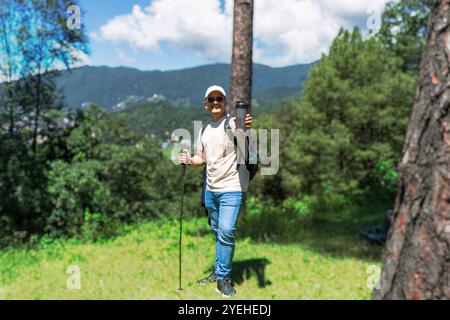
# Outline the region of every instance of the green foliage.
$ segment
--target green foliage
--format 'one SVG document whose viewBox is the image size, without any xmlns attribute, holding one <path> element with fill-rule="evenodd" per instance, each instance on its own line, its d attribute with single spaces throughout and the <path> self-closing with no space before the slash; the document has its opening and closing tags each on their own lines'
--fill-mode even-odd
<svg viewBox="0 0 450 320">
<path fill-rule="evenodd" d="M 87 207 L 84 212 L 83 223 L 81 229 L 81 237 L 87 241 L 92 240 L 96 241 L 102 238 L 109 238 L 116 235 L 116 233 L 121 224 L 121 222 L 117 219 L 112 218 L 104 214 L 95 212 L 91 213 Z"/>
<path fill-rule="evenodd" d="M 87 205 L 99 210 L 102 204 L 108 204 L 111 200 L 111 196 L 101 183 L 96 175 L 101 164 L 97 161 L 87 161 L 70 165 L 62 161 L 55 161 L 51 165 L 48 175 L 48 191 L 52 200 L 52 210 L 47 218 L 46 225 L 46 231 L 53 236 L 60 236 L 64 234 L 71 236 L 77 235 L 84 222 L 84 218 L 83 214 Z M 103 213 L 108 214 L 109 212 Z"/>
<path fill-rule="evenodd" d="M 180 128 L 184 128 L 192 131 L 193 125 L 193 121 L 201 121 L 204 123 L 210 120 L 210 115 L 202 106 L 185 108 L 176 108 L 166 103 L 152 104 L 154 103 L 145 103 L 117 113 L 117 116 L 122 117 L 127 123 L 130 129 L 131 130 L 152 136 L 164 140 L 168 138 L 170 139 L 170 133 L 174 130 Z"/>
<path fill-rule="evenodd" d="M 40 161 L 36 155 L 28 151 L 26 146 L 21 140 L 11 139 L 4 135 L 0 141 L 1 158 L 0 165 L 0 192 L 2 196 L 0 203 L 0 212 L 2 215 L 2 224 L 5 229 L 1 229 L 3 237 L 4 235 L 12 236 L 14 231 L 36 232 L 42 227 L 43 219 L 45 213 L 48 206 L 48 202 L 46 193 L 42 186 L 45 185 L 45 177 L 43 174 L 44 164 Z"/>
<path fill-rule="evenodd" d="M 311 199 L 307 197 L 303 199 L 287 198 L 280 204 L 273 200 L 264 199 L 260 194 L 256 196 L 249 196 L 246 202 L 245 211 L 243 212 L 239 222 L 239 233 L 244 236 L 248 236 L 256 240 L 263 240 L 267 241 L 277 239 L 283 239 L 287 241 L 290 236 L 296 233 L 299 224 L 307 217 L 310 212 L 311 205 Z"/>
<path fill-rule="evenodd" d="M 170 176 L 174 177 L 171 184 L 177 183 L 174 174 L 169 172 L 169 160 L 163 158 L 161 150 L 153 141 L 129 131 L 123 119 L 113 117 L 95 107 L 79 112 L 75 128 L 67 139 L 68 152 L 73 155 L 71 162 L 59 160 L 52 162 L 47 173 L 48 181 L 48 190 L 53 208 L 46 221 L 46 230 L 53 235 L 91 235 L 95 237 L 112 235 L 114 228 L 119 223 L 131 223 L 143 219 L 154 218 L 167 215 L 171 208 L 170 201 L 176 194 L 176 188 L 159 188 L 163 186 L 169 186 Z"/>
<path fill-rule="evenodd" d="M 382 46 L 378 40 L 373 38 L 364 40 L 356 28 L 353 32 L 341 31 L 333 43 L 327 56 L 323 56 L 319 64 L 314 66 L 306 83 L 301 102 L 293 105 L 289 111 L 294 119 L 285 124 L 286 131 L 281 144 L 283 164 L 281 170 L 283 191 L 292 196 L 297 194 L 317 197 L 317 203 L 324 207 L 338 208 L 347 204 L 350 196 L 355 196 L 375 186 L 377 180 L 375 168 L 378 163 L 388 161 L 398 163 L 410 111 L 412 105 L 414 78 L 400 71 L 400 61 Z"/>
<path fill-rule="evenodd" d="M 379 183 L 389 191 L 396 191 L 398 187 L 398 174 L 393 164 L 393 161 L 389 159 L 389 160 L 380 161 L 376 166 L 375 169 L 375 173 L 378 178 L 379 178 Z"/>
<path fill-rule="evenodd" d="M 164 217 L 176 217 L 179 213 L 181 196 L 180 167 L 173 164 L 152 139 L 128 130 L 126 122 L 122 117 L 106 113 L 95 105 L 85 110 L 77 112 L 74 127 L 66 139 L 67 152 L 69 160 L 56 160 L 51 162 L 47 174 L 48 184 L 47 191 L 51 200 L 52 208 L 46 218 L 45 231 L 54 236 L 78 236 L 96 239 L 112 236 L 120 225 Z M 186 171 L 184 204 L 186 216 L 204 214 L 199 206 L 199 200 L 201 180 L 201 170 L 190 169 Z"/>
<path fill-rule="evenodd" d="M 52 1 L 16 1 L 4 0 L 0 4 L 0 78 L 6 80 L 1 89 L 0 110 L 0 182 L 0 191 L 3 195 L 0 207 L 0 214 L 5 217 L 0 225 L 2 236 L 11 239 L 14 243 L 16 234 L 21 234 L 21 241 L 33 234 L 42 232 L 51 204 L 47 191 L 47 178 L 45 173 L 52 159 L 68 157 L 62 145 L 67 131 L 61 124 L 64 116 L 59 94 L 53 81 L 56 67 L 62 65 L 68 66 L 77 61 L 76 52 L 81 51 L 87 52 L 86 38 L 83 30 L 71 30 L 65 26 L 65 13 L 68 6 L 76 2 L 64 0 Z"/>
<path fill-rule="evenodd" d="M 382 27 L 378 35 L 383 44 L 387 48 L 402 60 L 402 68 L 406 71 L 418 72 L 421 55 L 421 51 L 425 43 L 425 38 L 427 27 L 429 14 L 431 11 L 431 0 L 400 0 L 388 2 L 382 18 Z"/>
</svg>

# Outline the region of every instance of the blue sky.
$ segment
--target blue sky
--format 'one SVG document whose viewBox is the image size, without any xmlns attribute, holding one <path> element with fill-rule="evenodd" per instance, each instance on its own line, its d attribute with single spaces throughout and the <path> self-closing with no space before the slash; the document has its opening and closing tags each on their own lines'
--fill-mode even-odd
<svg viewBox="0 0 450 320">
<path fill-rule="evenodd" d="M 144 70 L 172 70 L 219 62 L 229 63 L 231 59 L 233 0 L 79 0 L 85 13 L 82 22 L 86 27 L 90 39 L 91 55 L 86 61 L 89 65 L 128 66 Z M 320 58 L 321 54 L 326 52 L 340 27 L 351 28 L 357 25 L 364 31 L 377 25 L 387 0 L 255 0 L 254 27 L 254 62 L 261 63 L 275 67 L 311 62 Z"/>
<path fill-rule="evenodd" d="M 163 43 L 161 52 L 152 52 L 140 50 L 134 50 L 126 43 L 115 44 L 105 41 L 97 41 L 90 39 L 91 54 L 89 64 L 94 65 L 105 65 L 113 67 L 120 66 L 128 66 L 143 70 L 172 70 L 213 63 L 214 61 L 200 58 L 193 54 L 186 54 L 186 52 L 175 49 L 168 45 Z M 150 5 L 152 1 L 148 0 L 80 0 L 80 4 L 85 12 L 83 22 L 87 28 L 88 34 L 97 30 L 111 19 L 116 16 L 130 13 L 134 5 L 139 5 L 143 7 Z M 223 11 L 224 1 L 222 0 L 220 5 Z"/>
</svg>

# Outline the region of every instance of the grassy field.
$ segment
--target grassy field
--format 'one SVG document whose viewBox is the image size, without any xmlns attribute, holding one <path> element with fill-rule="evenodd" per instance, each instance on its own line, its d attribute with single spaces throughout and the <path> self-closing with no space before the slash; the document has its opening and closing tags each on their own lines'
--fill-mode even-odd
<svg viewBox="0 0 450 320">
<path fill-rule="evenodd" d="M 56 241 L 44 238 L 35 244 L 20 248 L 2 250 L 0 254 L 0 299 L 221 299 L 213 284 L 205 287 L 196 287 L 195 281 L 207 273 L 212 265 L 214 257 L 214 243 L 205 218 L 196 218 L 185 222 L 183 244 L 183 292 L 178 291 L 178 222 L 173 220 L 160 221 L 143 224 L 138 227 L 129 227 L 115 238 L 94 243 L 77 240 Z M 362 220 L 352 217 L 350 224 L 339 218 L 334 221 L 329 219 L 312 221 L 299 226 L 299 237 L 289 242 L 256 242 L 248 238 L 238 237 L 234 261 L 233 278 L 239 295 L 231 299 L 369 299 L 371 291 L 367 286 L 373 267 L 379 267 L 381 248 L 360 242 L 355 231 L 362 225 L 379 220 L 380 216 L 370 215 Z"/>
</svg>

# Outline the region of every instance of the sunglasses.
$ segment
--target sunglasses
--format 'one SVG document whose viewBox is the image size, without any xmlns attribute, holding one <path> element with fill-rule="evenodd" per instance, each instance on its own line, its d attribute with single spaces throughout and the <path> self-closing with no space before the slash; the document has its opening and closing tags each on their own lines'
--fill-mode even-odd
<svg viewBox="0 0 450 320">
<path fill-rule="evenodd" d="M 212 103 L 216 101 L 216 102 L 220 103 L 224 101 L 224 97 L 223 96 L 219 96 L 217 97 L 208 97 L 207 100 L 209 103 Z"/>
</svg>

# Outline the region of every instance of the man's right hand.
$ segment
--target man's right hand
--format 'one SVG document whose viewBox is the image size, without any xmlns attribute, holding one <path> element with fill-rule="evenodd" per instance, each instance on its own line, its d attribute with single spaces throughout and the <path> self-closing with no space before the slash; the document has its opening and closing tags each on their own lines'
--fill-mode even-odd
<svg viewBox="0 0 450 320">
<path fill-rule="evenodd" d="M 179 164 L 186 164 L 190 165 L 191 163 L 191 159 L 188 153 L 187 152 L 183 152 L 179 154 L 178 157 Z"/>
</svg>

